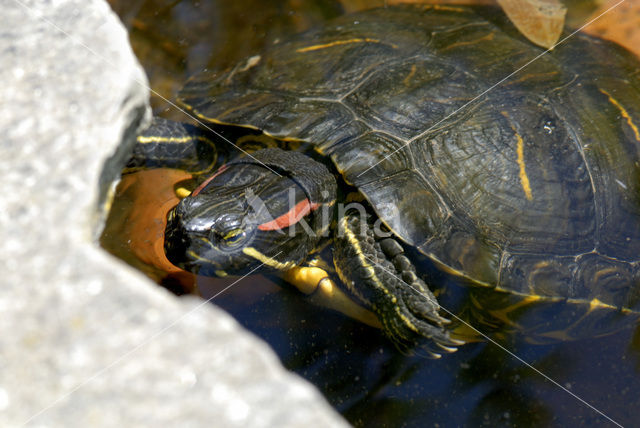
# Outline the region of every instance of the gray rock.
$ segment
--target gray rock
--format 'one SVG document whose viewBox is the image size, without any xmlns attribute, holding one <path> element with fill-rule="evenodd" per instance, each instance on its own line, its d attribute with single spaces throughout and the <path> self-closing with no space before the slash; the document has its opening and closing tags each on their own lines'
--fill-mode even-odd
<svg viewBox="0 0 640 428">
<path fill-rule="evenodd" d="M 0 171 L 4 191 L 0 195 L 0 259 L 3 267 L 0 287 L 0 426 L 156 426 L 342 426 L 346 424 L 328 405 L 316 390 L 298 377 L 285 371 L 267 345 L 245 332 L 225 313 L 196 299 L 178 299 L 101 250 L 95 243 L 103 213 L 100 206 L 126 155 L 127 147 L 117 145 L 123 138 L 130 146 L 133 134 L 148 118 L 146 79 L 129 48 L 126 33 L 105 3 L 97 0 L 1 0 L 0 9 L 0 25 Z"/>
</svg>

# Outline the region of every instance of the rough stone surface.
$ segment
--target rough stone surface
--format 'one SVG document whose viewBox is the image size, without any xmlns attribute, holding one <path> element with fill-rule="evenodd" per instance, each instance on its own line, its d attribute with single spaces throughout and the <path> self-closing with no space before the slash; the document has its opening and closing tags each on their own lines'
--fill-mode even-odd
<svg viewBox="0 0 640 428">
<path fill-rule="evenodd" d="M 105 4 L 96 0 L 0 0 L 0 173 L 4 190 L 0 195 L 0 257 L 2 269 L 0 287 L 0 426 L 151 426 L 340 426 L 345 424 L 309 384 L 283 370 L 267 346 L 244 331 L 226 314 L 197 300 L 174 298 L 94 245 L 98 229 L 100 190 L 116 173 L 124 153 L 115 154 L 118 140 L 129 137 L 148 116 L 146 79 L 130 51 L 125 31 Z"/>
</svg>

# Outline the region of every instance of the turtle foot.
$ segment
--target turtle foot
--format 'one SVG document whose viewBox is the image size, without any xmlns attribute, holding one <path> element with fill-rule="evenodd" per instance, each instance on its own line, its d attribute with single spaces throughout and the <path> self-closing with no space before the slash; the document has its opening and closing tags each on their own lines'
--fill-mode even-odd
<svg viewBox="0 0 640 428">
<path fill-rule="evenodd" d="M 451 338 L 446 325 L 451 322 L 440 313 L 441 309 L 436 298 L 422 279 L 418 277 L 414 265 L 405 254 L 402 245 L 393 237 L 377 237 L 370 222 L 358 215 L 348 211 L 340 221 L 337 235 L 334 239 L 334 264 L 341 279 L 348 287 L 352 294 L 377 315 L 385 333 L 401 351 L 407 353 L 416 352 L 431 358 L 440 358 L 443 352 L 454 352 L 463 342 Z"/>
</svg>

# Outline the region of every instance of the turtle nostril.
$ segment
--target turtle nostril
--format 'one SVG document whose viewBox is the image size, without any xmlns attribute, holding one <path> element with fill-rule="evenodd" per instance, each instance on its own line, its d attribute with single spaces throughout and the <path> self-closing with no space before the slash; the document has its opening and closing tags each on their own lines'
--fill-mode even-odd
<svg viewBox="0 0 640 428">
<path fill-rule="evenodd" d="M 209 230 L 209 239 L 212 244 L 216 244 L 222 240 L 222 235 L 220 230 L 214 226 Z"/>
<path fill-rule="evenodd" d="M 165 254 L 170 261 L 175 264 L 185 259 L 187 251 L 190 245 L 190 238 L 179 217 L 174 213 L 173 215 L 169 214 L 166 229 L 165 227 L 164 246 Z"/>
</svg>

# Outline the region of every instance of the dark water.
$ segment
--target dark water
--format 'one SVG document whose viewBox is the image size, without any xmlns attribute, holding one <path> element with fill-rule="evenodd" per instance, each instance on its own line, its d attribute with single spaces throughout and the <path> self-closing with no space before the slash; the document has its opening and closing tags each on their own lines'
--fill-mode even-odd
<svg viewBox="0 0 640 428">
<path fill-rule="evenodd" d="M 216 297 L 214 302 L 228 311 L 246 327 L 270 343 L 287 367 L 313 382 L 350 422 L 358 426 L 437 426 L 444 427 L 467 426 L 509 427 L 548 426 L 616 426 L 580 400 L 581 399 L 625 426 L 638 426 L 640 381 L 637 374 L 640 368 L 639 338 L 630 329 L 608 337 L 541 346 L 528 344 L 513 338 L 501 345 L 580 398 L 574 397 L 495 344 L 482 342 L 463 345 L 456 353 L 434 360 L 402 355 L 376 330 L 308 303 L 297 292 L 285 290 L 265 279 L 246 278 Z M 203 279 L 200 285 L 205 297 L 211 297 L 234 281 L 230 279 L 222 282 Z"/>
<path fill-rule="evenodd" d="M 213 299 L 214 303 L 229 311 L 239 322 L 272 345 L 285 366 L 313 382 L 348 420 L 356 426 L 408 426 L 423 427 L 486 426 L 490 427 L 565 426 L 616 426 L 601 413 L 624 426 L 640 426 L 640 336 L 631 328 L 610 336 L 549 345 L 530 345 L 513 336 L 500 342 L 505 349 L 486 341 L 466 345 L 437 361 L 402 355 L 376 330 L 309 303 L 298 293 L 261 276 L 242 280 Z M 120 2 L 113 0 L 112 4 L 130 30 L 134 47 L 150 77 L 151 87 L 171 100 L 186 77 L 204 68 L 228 66 L 258 51 L 273 40 L 318 24 L 342 12 L 342 6 L 336 1 L 285 0 L 268 2 L 255 0 L 217 1 L 142 1 Z M 235 280 L 199 279 L 199 286 L 204 298 L 214 296 Z M 155 113 L 178 120 L 186 119 L 157 95 L 153 101 Z"/>
</svg>

